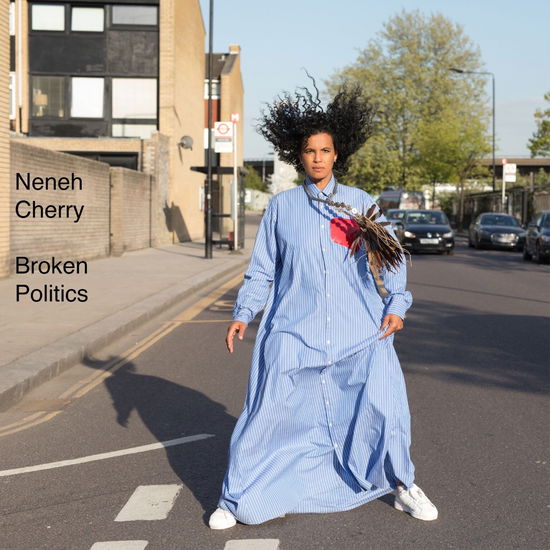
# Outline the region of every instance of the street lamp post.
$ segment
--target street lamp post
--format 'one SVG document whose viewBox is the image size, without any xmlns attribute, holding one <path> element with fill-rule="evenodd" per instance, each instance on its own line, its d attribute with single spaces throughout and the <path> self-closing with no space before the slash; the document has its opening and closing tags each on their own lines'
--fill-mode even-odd
<svg viewBox="0 0 550 550">
<path fill-rule="evenodd" d="M 485 71 L 471 71 L 457 68 L 449 68 L 449 70 L 460 74 L 469 74 L 486 75 L 490 75 L 492 79 L 492 183 L 493 191 L 497 190 L 496 189 L 496 175 L 495 152 L 495 84 L 495 78 L 494 73 Z"/>
<path fill-rule="evenodd" d="M 210 0 L 209 11 L 209 39 L 208 62 L 208 130 L 207 167 L 207 176 L 205 188 L 205 259 L 212 259 L 212 165 L 212 71 L 213 29 L 213 0 Z"/>
</svg>

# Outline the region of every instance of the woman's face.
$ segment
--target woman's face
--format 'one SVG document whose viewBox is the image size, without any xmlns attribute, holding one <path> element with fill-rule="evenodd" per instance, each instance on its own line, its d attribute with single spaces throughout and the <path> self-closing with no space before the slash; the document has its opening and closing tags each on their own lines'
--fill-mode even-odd
<svg viewBox="0 0 550 550">
<path fill-rule="evenodd" d="M 329 182 L 332 175 L 333 166 L 337 158 L 337 154 L 334 147 L 332 136 L 327 133 L 319 133 L 309 137 L 303 148 L 300 156 L 302 164 L 307 175 L 312 182 L 319 184 L 325 184 Z"/>
</svg>

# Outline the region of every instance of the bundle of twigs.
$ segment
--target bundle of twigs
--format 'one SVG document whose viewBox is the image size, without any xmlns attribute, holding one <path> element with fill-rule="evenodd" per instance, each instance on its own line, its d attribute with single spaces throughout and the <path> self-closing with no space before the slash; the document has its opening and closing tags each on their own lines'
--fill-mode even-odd
<svg viewBox="0 0 550 550">
<path fill-rule="evenodd" d="M 384 222 L 376 221 L 381 215 L 381 210 L 375 211 L 377 207 L 373 204 L 366 213 L 363 207 L 362 213 L 345 203 L 328 200 L 325 202 L 339 211 L 344 213 L 351 217 L 357 224 L 357 231 L 350 248 L 350 256 L 353 256 L 362 246 L 368 254 L 369 261 L 378 272 L 382 268 L 389 270 L 396 271 L 404 259 L 405 251 L 401 245 L 385 228 L 390 222 Z"/>
</svg>

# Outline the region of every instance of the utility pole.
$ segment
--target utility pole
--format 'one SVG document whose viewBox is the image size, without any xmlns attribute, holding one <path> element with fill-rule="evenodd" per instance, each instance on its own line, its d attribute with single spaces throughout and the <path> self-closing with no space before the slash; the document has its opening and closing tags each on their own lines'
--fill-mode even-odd
<svg viewBox="0 0 550 550">
<path fill-rule="evenodd" d="M 210 0 L 209 9 L 209 38 L 208 61 L 208 129 L 207 166 L 207 176 L 205 188 L 205 259 L 212 259 L 212 117 L 212 80 L 213 20 L 213 16 L 214 0 Z"/>
</svg>

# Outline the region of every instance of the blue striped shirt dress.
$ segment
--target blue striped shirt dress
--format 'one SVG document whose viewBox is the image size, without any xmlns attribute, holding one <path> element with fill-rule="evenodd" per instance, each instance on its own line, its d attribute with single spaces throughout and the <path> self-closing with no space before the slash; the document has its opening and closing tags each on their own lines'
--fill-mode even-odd
<svg viewBox="0 0 550 550">
<path fill-rule="evenodd" d="M 274 195 L 265 211 L 256 238 L 252 256 L 234 307 L 233 319 L 250 323 L 260 310 L 264 310 L 255 343 L 245 402 L 231 438 L 227 469 L 218 506 L 230 512 L 242 523 L 258 524 L 287 513 L 324 513 L 351 509 L 392 491 L 400 480 L 408 489 L 414 482 L 414 467 L 409 456 L 410 436 L 410 419 L 404 378 L 393 345 L 393 336 L 380 340 L 380 328 L 384 314 L 393 313 L 403 318 L 413 299 L 406 289 L 406 264 L 402 263 L 397 272 L 383 271 L 380 276 L 389 295 L 381 297 L 363 249 L 350 258 L 350 220 L 329 205 L 311 200 L 302 185 Z M 333 200 L 366 210 L 373 204 L 372 198 L 363 190 L 338 184 Z M 312 194 L 324 199 L 335 189 L 334 177 L 322 191 L 307 178 L 305 183 Z"/>
</svg>

